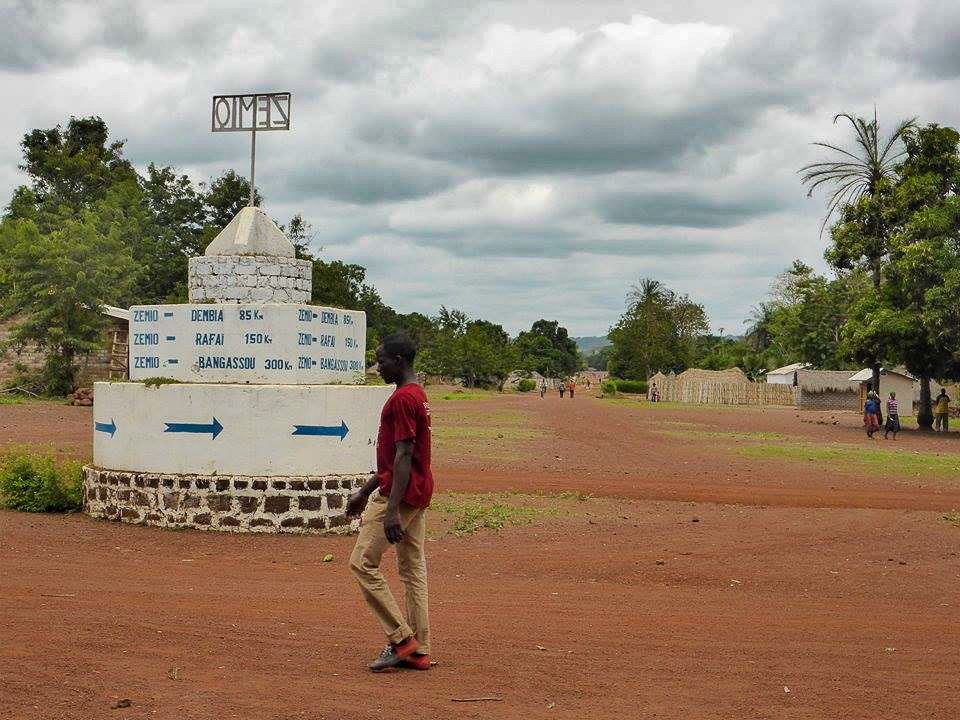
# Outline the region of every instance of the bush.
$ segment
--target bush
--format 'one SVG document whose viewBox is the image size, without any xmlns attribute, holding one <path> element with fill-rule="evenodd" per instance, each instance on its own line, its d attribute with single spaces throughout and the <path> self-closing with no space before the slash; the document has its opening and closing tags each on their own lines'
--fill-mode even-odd
<svg viewBox="0 0 960 720">
<path fill-rule="evenodd" d="M 617 385 L 614 381 L 610 380 L 605 380 L 601 386 L 601 390 L 603 395 L 615 395 L 617 391 Z"/>
<path fill-rule="evenodd" d="M 529 392 L 535 389 L 536 383 L 533 379 L 525 378 L 518 381 L 517 387 L 518 391 L 523 392 Z"/>
<path fill-rule="evenodd" d="M 0 462 L 0 497 L 7 508 L 28 512 L 67 512 L 81 510 L 83 498 L 82 467 L 78 462 L 65 463 L 58 466 L 51 455 L 41 455 L 24 451 L 13 451 L 5 454 Z"/>
<path fill-rule="evenodd" d="M 648 390 L 648 384 L 644 381 L 622 380 L 615 380 L 616 388 L 619 392 L 638 394 L 646 394 Z"/>
</svg>

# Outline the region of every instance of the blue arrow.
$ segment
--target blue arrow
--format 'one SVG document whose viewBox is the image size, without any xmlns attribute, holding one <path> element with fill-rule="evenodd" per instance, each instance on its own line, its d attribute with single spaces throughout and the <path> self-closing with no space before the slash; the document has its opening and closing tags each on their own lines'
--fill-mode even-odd
<svg viewBox="0 0 960 720">
<path fill-rule="evenodd" d="M 166 428 L 164 432 L 185 433 L 197 433 L 202 434 L 209 433 L 213 434 L 211 440 L 216 438 L 223 428 L 214 416 L 212 424 L 188 423 L 175 423 L 165 422 Z"/>
<path fill-rule="evenodd" d="M 116 431 L 117 427 L 112 417 L 110 424 L 95 421 L 95 431 L 105 432 L 110 434 L 111 438 L 113 437 Z"/>
<path fill-rule="evenodd" d="M 340 436 L 341 443 L 349 430 L 344 420 L 339 426 L 301 425 L 296 425 L 292 435 L 334 436 Z"/>
</svg>

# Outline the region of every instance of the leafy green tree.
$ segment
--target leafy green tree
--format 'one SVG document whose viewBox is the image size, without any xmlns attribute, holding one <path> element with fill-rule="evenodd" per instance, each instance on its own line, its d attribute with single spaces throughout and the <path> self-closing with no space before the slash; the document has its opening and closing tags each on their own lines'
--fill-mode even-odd
<svg viewBox="0 0 960 720">
<path fill-rule="evenodd" d="M 46 130 L 36 129 L 25 135 L 21 144 L 24 160 L 20 168 L 29 174 L 33 190 L 38 201 L 65 204 L 76 210 L 102 199 L 108 189 L 118 182 L 136 180 L 136 174 L 131 165 L 123 156 L 123 140 L 108 144 L 108 130 L 105 122 L 98 116 L 83 118 L 71 117 L 64 132 L 60 125 Z"/>
<path fill-rule="evenodd" d="M 469 320 L 464 312 L 442 306 L 437 316 L 431 318 L 431 328 L 429 340 L 422 345 L 418 357 L 418 368 L 428 373 L 449 377 L 464 377 L 464 341 Z"/>
<path fill-rule="evenodd" d="M 100 235 L 115 237 L 129 252 L 134 262 L 130 271 L 131 281 L 125 294 L 121 295 L 115 303 L 125 306 L 141 303 L 186 302 L 187 256 L 178 248 L 169 230 L 159 224 L 147 201 L 145 194 L 137 182 L 127 181 L 113 186 L 103 198 L 86 211 L 96 224 Z"/>
<path fill-rule="evenodd" d="M 530 331 L 524 331 L 519 334 L 515 342 L 518 355 L 519 367 L 530 372 L 535 371 L 547 377 L 557 378 L 570 376 L 584 367 L 583 359 L 574 340 L 570 337 L 566 328 L 559 325 L 559 321 L 549 321 L 541 319 L 533 323 Z"/>
<path fill-rule="evenodd" d="M 838 210 L 842 216 L 831 232 L 833 245 L 827 252 L 827 259 L 838 269 L 866 268 L 870 272 L 875 289 L 879 289 L 882 282 L 882 267 L 889 254 L 890 228 L 887 218 L 890 210 L 891 190 L 896 177 L 896 165 L 906 152 L 902 142 L 905 135 L 914 125 L 915 119 L 901 121 L 885 141 L 881 140 L 876 112 L 872 121 L 842 113 L 834 116 L 834 124 L 840 117 L 849 122 L 854 131 L 855 147 L 853 152 L 828 143 L 814 143 L 834 153 L 837 159 L 813 163 L 801 168 L 802 181 L 809 186 L 808 197 L 822 185 L 833 186 L 822 228 Z M 875 357 L 871 362 L 873 373 L 873 388 L 880 390 L 880 361 Z"/>
<path fill-rule="evenodd" d="M 612 348 L 608 345 L 597 349 L 584 357 L 585 365 L 589 368 L 603 371 L 607 369 Z"/>
<path fill-rule="evenodd" d="M 233 170 L 228 170 L 218 177 L 211 181 L 208 188 L 203 188 L 202 198 L 206 213 L 206 224 L 218 232 L 224 228 L 243 208 L 249 204 L 250 194 L 250 187 L 249 180 Z M 255 190 L 255 205 L 259 207 L 263 200 L 260 190 Z"/>
<path fill-rule="evenodd" d="M 778 308 L 777 303 L 770 301 L 765 301 L 752 308 L 750 318 L 746 321 L 749 325 L 744 340 L 752 350 L 758 353 L 765 353 L 773 347 L 774 341 L 771 330 L 771 325 Z"/>
<path fill-rule="evenodd" d="M 186 175 L 178 175 L 172 167 L 167 166 L 159 167 L 151 162 L 147 168 L 147 175 L 140 180 L 146 203 L 153 216 L 156 224 L 166 232 L 169 244 L 185 257 L 202 255 L 206 247 L 202 240 L 209 209 L 204 207 L 204 199 Z"/>
<path fill-rule="evenodd" d="M 944 333 L 943 320 L 956 312 L 957 296 L 950 298 L 942 291 L 960 271 L 960 135 L 955 129 L 930 125 L 923 128 L 911 128 L 905 137 L 907 157 L 897 169 L 900 177 L 895 194 L 898 231 L 892 236 L 885 285 L 862 299 L 854 308 L 853 316 L 845 331 L 845 341 L 855 354 L 873 346 L 886 357 L 903 363 L 921 381 L 921 401 L 917 425 L 928 430 L 933 422 L 930 393 L 930 378 L 958 377 L 960 367 L 950 333 Z"/>
<path fill-rule="evenodd" d="M 509 336 L 501 326 L 484 320 L 473 320 L 467 323 L 463 337 L 462 373 L 468 387 L 493 382 L 502 391 L 507 378 L 516 366 L 517 354 Z"/>
<path fill-rule="evenodd" d="M 848 367 L 848 351 L 842 347 L 842 333 L 853 305 L 871 286 L 863 271 L 849 272 L 832 280 L 816 274 L 811 267 L 797 260 L 792 267 L 780 276 L 779 285 L 775 292 L 775 311 L 770 315 L 768 328 L 771 343 L 783 351 L 783 362 L 800 361 L 810 363 L 821 369 L 843 369 Z M 875 355 L 872 349 L 865 354 Z"/>
<path fill-rule="evenodd" d="M 647 380 L 655 371 L 669 368 L 676 364 L 671 348 L 673 344 L 673 322 L 671 314 L 672 293 L 658 281 L 644 277 L 628 296 L 627 310 L 609 334 L 612 346 L 608 367 L 613 375 L 627 379 Z"/>
<path fill-rule="evenodd" d="M 3 314 L 19 316 L 8 343 L 16 351 L 33 345 L 46 353 L 46 361 L 38 383 L 45 392 L 61 395 L 74 390 L 80 359 L 102 346 L 105 321 L 100 304 L 117 302 L 123 297 L 132 279 L 133 260 L 116 230 L 101 234 L 97 217 L 88 211 L 75 220 L 68 220 L 61 229 L 48 234 L 41 234 L 36 225 L 30 220 L 9 220 L 0 225 L 0 244 L 5 250 L 1 259 L 3 277 L 12 278 L 3 301 Z"/>
<path fill-rule="evenodd" d="M 285 231 L 287 236 L 295 248 L 295 255 L 297 259 L 315 260 L 315 259 L 310 247 L 313 236 L 312 225 L 304 220 L 301 214 L 298 213 L 292 218 L 287 226 L 280 225 L 280 228 Z"/>
<path fill-rule="evenodd" d="M 655 280 L 646 277 L 629 293 L 627 309 L 609 335 L 612 345 L 608 366 L 612 375 L 626 379 L 646 380 L 658 370 L 681 370 L 690 366 L 695 359 L 697 342 L 708 330 L 707 318 L 703 307 L 685 295 L 678 295 Z"/>
</svg>

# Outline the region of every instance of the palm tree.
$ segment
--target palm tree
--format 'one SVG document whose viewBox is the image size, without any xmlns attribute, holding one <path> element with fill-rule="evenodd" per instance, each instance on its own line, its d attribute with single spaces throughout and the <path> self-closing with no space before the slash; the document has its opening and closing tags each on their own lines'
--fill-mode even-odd
<svg viewBox="0 0 960 720">
<path fill-rule="evenodd" d="M 762 353 L 768 350 L 772 343 L 771 325 L 776 307 L 773 302 L 762 302 L 751 308 L 750 316 L 747 320 L 749 326 L 744 338 L 751 349 L 758 353 Z"/>
<path fill-rule="evenodd" d="M 901 121 L 884 143 L 880 143 L 878 122 L 875 108 L 873 121 L 869 121 L 846 113 L 840 113 L 834 117 L 834 124 L 842 117 L 854 127 L 857 148 L 853 153 L 830 143 L 818 142 L 813 144 L 827 149 L 839 155 L 840 159 L 808 164 L 800 169 L 803 183 L 809 186 L 808 197 L 821 185 L 826 184 L 835 186 L 829 197 L 827 211 L 821 228 L 821 232 L 835 211 L 845 205 L 854 205 L 862 198 L 875 196 L 883 182 L 892 179 L 897 161 L 907 153 L 902 144 L 904 134 L 915 126 L 916 118 Z"/>
<path fill-rule="evenodd" d="M 834 116 L 834 124 L 842 117 L 854 128 L 856 148 L 852 152 L 829 143 L 821 142 L 813 143 L 837 154 L 838 159 L 808 164 L 800 169 L 802 182 L 808 186 L 808 198 L 823 184 L 834 187 L 828 197 L 827 211 L 821 226 L 821 235 L 827 223 L 837 210 L 855 206 L 863 199 L 877 199 L 886 184 L 893 179 L 897 162 L 907 153 L 903 143 L 904 135 L 915 126 L 915 118 L 901 121 L 885 141 L 881 143 L 876 108 L 872 122 L 845 112 Z M 878 241 L 873 251 L 873 256 L 866 258 L 872 270 L 874 286 L 879 289 L 881 282 L 881 262 L 888 249 L 887 229 L 884 225 L 880 212 L 876 209 L 869 221 L 872 234 Z M 874 361 L 872 387 L 879 394 L 880 365 Z"/>
<path fill-rule="evenodd" d="M 637 328 L 640 332 L 637 338 L 639 345 L 637 349 L 644 379 L 649 379 L 653 367 L 653 353 L 657 345 L 662 343 L 665 323 L 666 308 L 672 300 L 672 293 L 660 282 L 651 278 L 641 278 L 640 283 L 633 286 L 628 296 L 628 311 L 638 323 Z"/>
</svg>

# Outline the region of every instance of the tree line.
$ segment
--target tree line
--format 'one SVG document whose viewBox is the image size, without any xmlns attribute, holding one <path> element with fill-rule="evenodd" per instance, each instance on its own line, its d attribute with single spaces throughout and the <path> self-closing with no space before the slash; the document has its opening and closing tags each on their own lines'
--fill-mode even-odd
<svg viewBox="0 0 960 720">
<path fill-rule="evenodd" d="M 621 378 L 646 379 L 654 372 L 699 367 L 718 369 L 737 365 L 757 379 L 765 370 L 795 362 L 806 362 L 823 369 L 840 369 L 857 364 L 873 368 L 873 387 L 880 390 L 880 366 L 903 366 L 921 382 L 921 404 L 917 419 L 921 428 L 931 428 L 930 380 L 960 380 L 960 134 L 953 128 L 907 120 L 899 124 L 886 140 L 880 137 L 878 122 L 843 114 L 834 119 L 847 121 L 854 130 L 855 150 L 851 151 L 826 143 L 817 143 L 835 157 L 800 169 L 811 194 L 820 187 L 831 188 L 822 229 L 830 234 L 825 256 L 830 272 L 824 275 L 798 260 L 777 278 L 769 297 L 754 307 L 743 337 L 710 336 L 707 331 L 707 319 L 702 306 L 650 279 L 643 279 L 629 294 L 625 312 L 609 334 L 611 345 L 587 358 L 593 367 L 604 366 Z"/>
<path fill-rule="evenodd" d="M 140 174 L 124 155 L 124 141 L 110 141 L 107 124 L 99 117 L 73 118 L 64 126 L 26 132 L 20 144 L 28 183 L 15 189 L 0 221 L 0 315 L 17 318 L 5 351 L 37 346 L 47 358 L 41 371 L 17 379 L 46 394 L 63 395 L 75 389 L 78 369 L 84 356 L 99 349 L 105 341 L 102 306 L 187 302 L 187 260 L 202 253 L 211 240 L 249 202 L 250 182 L 230 169 L 207 183 L 196 183 L 170 165 L 151 164 Z M 442 307 L 435 316 L 399 313 L 384 302 L 361 265 L 313 257 L 311 225 L 298 213 L 286 223 L 279 223 L 296 247 L 297 257 L 313 260 L 312 303 L 366 311 L 368 324 L 368 356 L 384 336 L 398 330 L 408 331 L 420 345 L 418 368 L 428 373 L 461 378 L 470 385 L 502 385 L 510 372 L 519 369 L 555 377 L 570 375 L 583 365 L 575 344 L 557 321 L 540 320 L 514 339 L 498 324 Z M 264 199 L 257 191 L 254 202 L 260 206 Z"/>
</svg>

